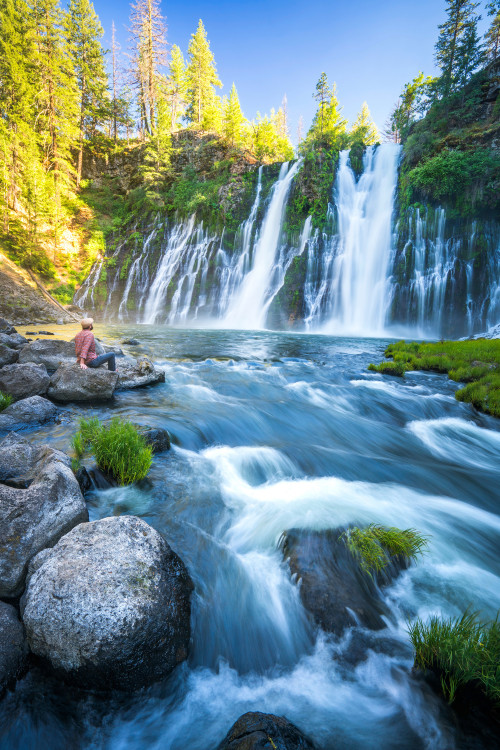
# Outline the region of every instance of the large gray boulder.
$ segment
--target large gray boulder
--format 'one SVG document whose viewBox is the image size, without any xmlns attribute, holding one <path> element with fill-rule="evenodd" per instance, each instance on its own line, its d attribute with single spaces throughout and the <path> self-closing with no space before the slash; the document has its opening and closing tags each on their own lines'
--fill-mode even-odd
<svg viewBox="0 0 500 750">
<path fill-rule="evenodd" d="M 112 398 L 118 379 L 118 374 L 103 368 L 91 368 L 83 369 L 77 364 L 60 366 L 51 379 L 47 394 L 52 399 L 59 402 L 78 401 L 91 401 L 108 400 Z"/>
<path fill-rule="evenodd" d="M 63 537 L 52 549 L 44 551 L 33 560 L 26 591 L 21 600 L 21 610 L 31 650 L 47 662 L 68 681 L 96 689 L 135 689 L 165 677 L 179 663 L 187 657 L 190 634 L 190 598 L 193 585 L 184 564 L 155 530 L 138 517 L 122 516 L 81 524 Z"/>
<path fill-rule="evenodd" d="M 14 433 L 9 433 L 0 443 L 0 597 L 17 597 L 22 593 L 29 562 L 40 551 L 55 544 L 61 537 L 76 525 L 88 519 L 88 512 L 77 481 L 70 467 L 70 460 L 66 455 L 47 446 L 35 446 Z"/>
<path fill-rule="evenodd" d="M 38 396 L 33 396 L 28 398 L 15 402 L 0 413 L 0 431 L 4 431 L 18 429 L 29 425 L 45 423 L 55 418 L 58 408 L 52 402 L 45 398 Z"/>
<path fill-rule="evenodd" d="M 75 347 L 74 343 L 61 340 L 35 340 L 23 347 L 19 355 L 19 363 L 29 363 L 42 364 L 50 371 L 56 371 L 61 364 L 73 364 L 76 362 Z"/>
<path fill-rule="evenodd" d="M 6 365 L 15 363 L 18 359 L 20 353 L 15 349 L 0 343 L 0 367 Z"/>
<path fill-rule="evenodd" d="M 31 396 L 40 395 L 44 395 L 47 391 L 50 379 L 46 369 L 43 365 L 27 364 L 15 364 L 6 365 L 0 369 L 0 390 L 12 396 L 15 401 L 20 400 Z"/>
<path fill-rule="evenodd" d="M 8 683 L 19 677 L 24 669 L 29 651 L 22 622 L 19 620 L 16 609 L 12 606 L 0 601 L 0 695 Z"/>
<path fill-rule="evenodd" d="M 165 373 L 154 366 L 152 361 L 145 356 L 135 361 L 130 359 L 122 360 L 117 364 L 118 378 L 117 389 L 127 389 L 154 384 L 161 382 L 165 382 Z"/>
<path fill-rule="evenodd" d="M 248 712 L 240 717 L 231 728 L 223 741 L 222 741 L 216 750 L 314 750 L 315 746 L 310 739 L 303 734 L 297 727 L 284 717 L 258 712 Z"/>
</svg>

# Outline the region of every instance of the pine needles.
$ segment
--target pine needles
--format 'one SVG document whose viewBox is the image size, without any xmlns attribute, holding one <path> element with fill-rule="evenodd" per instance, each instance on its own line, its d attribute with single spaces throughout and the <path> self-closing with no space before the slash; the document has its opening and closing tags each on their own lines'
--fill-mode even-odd
<svg viewBox="0 0 500 750">
<path fill-rule="evenodd" d="M 477 613 L 471 613 L 467 611 L 461 617 L 444 619 L 432 616 L 426 625 L 419 619 L 409 625 L 408 630 L 412 644 L 415 650 L 415 666 L 424 669 L 429 669 L 437 673 L 440 678 L 442 691 L 449 704 L 453 702 L 459 689 L 467 685 L 477 685 L 491 701 L 500 706 L 500 624 L 497 617 L 494 621 L 485 624 L 479 621 Z"/>
<path fill-rule="evenodd" d="M 113 418 L 108 425 L 103 425 L 96 417 L 87 420 L 81 419 L 79 425 L 79 431 L 73 436 L 72 445 L 78 458 L 88 449 L 91 449 L 99 467 L 103 470 L 114 476 L 120 485 L 127 485 L 146 477 L 152 462 L 152 450 L 147 444 L 144 438 L 133 424 L 119 418 Z"/>
<path fill-rule="evenodd" d="M 346 530 L 340 537 L 350 551 L 359 561 L 361 569 L 370 575 L 379 573 L 387 566 L 392 557 L 400 556 L 406 561 L 415 560 L 427 544 L 427 538 L 413 529 L 402 530 L 395 527 L 386 527 L 376 524 L 371 524 L 365 528 L 354 527 Z"/>
<path fill-rule="evenodd" d="M 12 402 L 13 400 L 12 396 L 8 394 L 6 394 L 2 391 L 0 391 L 0 412 L 7 408 Z"/>
</svg>

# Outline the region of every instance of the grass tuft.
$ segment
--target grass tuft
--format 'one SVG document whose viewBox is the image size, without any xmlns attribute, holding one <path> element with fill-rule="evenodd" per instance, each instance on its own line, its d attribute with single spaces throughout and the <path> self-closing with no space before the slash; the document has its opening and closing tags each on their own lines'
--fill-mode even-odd
<svg viewBox="0 0 500 750">
<path fill-rule="evenodd" d="M 1 391 L 0 392 L 0 412 L 7 408 L 11 404 L 13 400 L 12 396 Z"/>
<path fill-rule="evenodd" d="M 422 370 L 446 373 L 454 381 L 468 383 L 465 387 L 456 391 L 455 396 L 457 400 L 470 403 L 478 409 L 500 418 L 500 339 L 479 339 L 462 341 L 444 341 L 437 343 L 420 343 L 402 341 L 389 345 L 385 351 L 385 356 L 393 358 L 391 362 L 383 362 L 378 365 L 370 364 L 368 369 L 382 373 L 403 376 L 405 372 L 413 370 Z"/>
<path fill-rule="evenodd" d="M 419 619 L 409 624 L 408 630 L 412 644 L 415 650 L 415 667 L 432 670 L 440 679 L 442 692 L 449 703 L 453 702 L 459 690 L 467 686 L 478 687 L 495 705 L 500 706 L 500 624 L 497 618 L 488 624 L 480 622 L 477 614 L 466 611 L 461 617 L 449 618 L 431 617 L 427 624 Z"/>
<path fill-rule="evenodd" d="M 422 553 L 428 542 L 427 538 L 414 529 L 401 530 L 395 527 L 386 527 L 376 524 L 371 524 L 365 528 L 354 527 L 346 530 L 339 538 L 345 543 L 352 555 L 359 559 L 361 569 L 370 575 L 379 573 L 387 566 L 392 557 L 399 556 L 407 561 L 414 560 Z"/>
<path fill-rule="evenodd" d="M 90 447 L 99 467 L 113 476 L 122 485 L 128 485 L 145 477 L 150 469 L 153 455 L 152 450 L 147 444 L 144 438 L 133 424 L 119 418 L 113 418 L 108 425 L 103 425 L 96 417 L 87 420 L 81 419 L 79 425 L 79 431 L 73 436 L 72 445 L 78 458 Z"/>
</svg>

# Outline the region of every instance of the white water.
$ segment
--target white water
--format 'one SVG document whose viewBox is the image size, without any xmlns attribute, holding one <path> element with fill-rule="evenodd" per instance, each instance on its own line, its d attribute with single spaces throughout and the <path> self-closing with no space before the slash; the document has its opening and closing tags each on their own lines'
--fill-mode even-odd
<svg viewBox="0 0 500 750">
<path fill-rule="evenodd" d="M 368 147 L 364 159 L 364 172 L 357 182 L 349 164 L 347 151 L 341 152 L 336 188 L 336 205 L 338 216 L 338 238 L 333 238 L 336 246 L 335 259 L 333 263 L 330 293 L 333 301 L 332 315 L 325 328 L 328 332 L 370 335 L 384 334 L 387 310 L 390 300 L 390 263 L 392 252 L 392 219 L 400 150 L 399 146 L 387 143 L 376 148 Z"/>
<path fill-rule="evenodd" d="M 269 290 L 269 283 L 271 274 L 276 257 L 288 194 L 294 177 L 302 164 L 299 160 L 289 168 L 289 163 L 283 163 L 278 180 L 274 186 L 270 204 L 262 225 L 261 231 L 255 248 L 252 268 L 243 279 L 240 288 L 236 290 L 234 297 L 231 301 L 224 319 L 228 327 L 242 329 L 259 329 L 265 327 L 265 319 L 270 297 Z"/>
</svg>

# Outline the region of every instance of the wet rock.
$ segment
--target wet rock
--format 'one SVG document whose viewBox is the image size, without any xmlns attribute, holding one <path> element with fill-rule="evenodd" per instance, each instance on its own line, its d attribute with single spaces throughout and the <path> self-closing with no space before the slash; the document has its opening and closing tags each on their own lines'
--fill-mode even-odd
<svg viewBox="0 0 500 750">
<path fill-rule="evenodd" d="M 11 348 L 0 343 L 0 367 L 6 365 L 15 363 L 18 359 L 20 353 L 15 349 Z"/>
<path fill-rule="evenodd" d="M 88 471 L 85 467 L 81 466 L 75 473 L 75 477 L 79 485 L 81 491 L 83 495 L 87 492 L 92 488 L 92 481 Z"/>
<path fill-rule="evenodd" d="M 19 620 L 16 609 L 12 606 L 0 601 L 0 695 L 8 684 L 20 676 L 26 664 L 27 658 L 29 651 L 23 625 Z"/>
<path fill-rule="evenodd" d="M 24 346 L 19 356 L 19 363 L 29 363 L 42 364 L 50 371 L 56 371 L 61 364 L 75 364 L 76 360 L 75 349 L 75 343 L 61 340 L 36 340 Z"/>
<path fill-rule="evenodd" d="M 102 368 L 90 369 L 92 368 L 82 369 L 76 364 L 60 366 L 51 378 L 47 394 L 50 398 L 60 402 L 77 401 L 99 401 L 111 399 L 118 380 L 118 374 Z"/>
<path fill-rule="evenodd" d="M 44 423 L 54 419 L 58 411 L 57 407 L 47 399 L 39 396 L 33 396 L 28 398 L 18 401 L 8 407 L 0 413 L 0 431 L 22 428 L 24 426 Z"/>
<path fill-rule="evenodd" d="M 60 537 L 76 525 L 88 519 L 88 512 L 78 485 L 70 466 L 70 460 L 66 455 L 47 446 L 35 446 L 14 433 L 9 433 L 0 443 L 0 597 L 17 597 L 22 593 L 29 560 L 41 550 L 56 543 Z"/>
<path fill-rule="evenodd" d="M 169 450 L 171 446 L 170 437 L 168 431 L 162 428 L 147 428 L 139 427 L 139 432 L 142 434 L 146 441 L 151 447 L 154 453 L 160 453 Z"/>
<path fill-rule="evenodd" d="M 325 631 L 340 635 L 345 628 L 358 625 L 375 630 L 381 629 L 386 626 L 381 616 L 387 615 L 388 611 L 380 595 L 379 590 L 373 579 L 361 570 L 358 562 L 339 538 L 345 529 L 340 528 L 332 530 L 317 531 L 293 529 L 284 533 L 281 542 L 284 557 L 288 560 L 291 572 L 300 582 L 300 595 L 304 606 L 312 615 L 316 623 Z M 396 563 L 391 564 L 385 579 L 386 584 L 405 565 L 401 562 L 399 569 Z"/>
<path fill-rule="evenodd" d="M 112 352 L 118 357 L 124 356 L 122 349 L 118 347 L 110 345 L 104 345 L 97 339 L 95 339 L 95 346 L 96 354 L 99 356 L 103 354 Z"/>
<path fill-rule="evenodd" d="M 32 364 L 17 364 L 6 365 L 0 369 L 0 390 L 12 396 L 15 401 L 20 400 L 31 396 L 40 395 L 44 395 L 47 391 L 50 379 L 45 366 Z"/>
<path fill-rule="evenodd" d="M 42 552 L 32 563 L 27 587 L 21 601 L 21 610 L 31 650 L 70 682 L 97 689 L 135 689 L 165 677 L 179 663 L 187 657 L 190 633 L 190 598 L 193 585 L 184 564 L 155 530 L 138 517 L 120 516 L 79 525 L 63 537 L 54 548 Z"/>
<path fill-rule="evenodd" d="M 123 346 L 124 345 L 128 345 L 133 346 L 140 345 L 140 341 L 136 339 L 132 338 L 128 339 L 126 339 L 122 341 Z"/>
<path fill-rule="evenodd" d="M 231 728 L 223 741 L 218 746 L 217 750 L 314 750 L 315 746 L 310 739 L 303 734 L 297 727 L 284 717 L 256 712 L 248 712 L 240 717 Z"/>
<path fill-rule="evenodd" d="M 37 334 L 42 335 L 47 335 L 51 336 L 56 335 L 52 332 L 47 331 L 43 330 L 41 330 L 37 332 L 39 333 Z"/>
<path fill-rule="evenodd" d="M 136 361 L 129 359 L 120 362 L 117 367 L 118 377 L 117 389 L 127 389 L 154 384 L 161 382 L 165 382 L 165 373 L 154 366 L 152 361 L 146 357 L 142 357 Z"/>
</svg>

